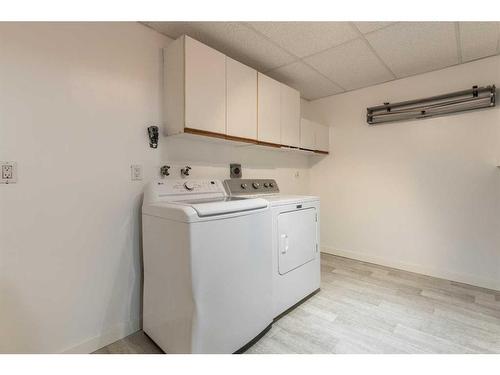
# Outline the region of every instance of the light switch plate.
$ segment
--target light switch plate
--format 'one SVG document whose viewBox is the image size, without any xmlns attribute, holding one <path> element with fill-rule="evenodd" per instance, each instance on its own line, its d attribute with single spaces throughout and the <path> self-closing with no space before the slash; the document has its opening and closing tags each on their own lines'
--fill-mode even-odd
<svg viewBox="0 0 500 375">
<path fill-rule="evenodd" d="M 131 165 L 131 180 L 134 181 L 139 181 L 143 179 L 143 174 L 142 165 Z"/>
<path fill-rule="evenodd" d="M 12 161 L 1 161 L 0 164 L 0 183 L 5 184 L 9 184 L 16 183 L 17 181 L 17 163 Z"/>
</svg>

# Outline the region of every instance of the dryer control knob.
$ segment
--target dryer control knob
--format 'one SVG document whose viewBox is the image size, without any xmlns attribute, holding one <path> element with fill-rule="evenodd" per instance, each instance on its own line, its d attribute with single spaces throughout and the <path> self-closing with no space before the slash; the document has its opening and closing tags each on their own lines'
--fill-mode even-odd
<svg viewBox="0 0 500 375">
<path fill-rule="evenodd" d="M 242 183 L 241 186 L 242 189 L 246 189 L 248 185 L 246 183 Z"/>
<path fill-rule="evenodd" d="M 269 187 L 269 185 L 266 181 L 266 183 L 264 183 L 264 187 L 267 188 Z"/>
<path fill-rule="evenodd" d="M 195 186 L 193 182 L 188 181 L 184 183 L 184 185 L 185 189 L 191 191 L 193 190 Z"/>
<path fill-rule="evenodd" d="M 252 184 L 252 185 L 254 189 L 258 189 L 260 185 L 259 183 L 255 182 L 253 183 Z"/>
<path fill-rule="evenodd" d="M 272 188 L 276 185 L 272 182 L 270 184 L 271 189 Z"/>
</svg>

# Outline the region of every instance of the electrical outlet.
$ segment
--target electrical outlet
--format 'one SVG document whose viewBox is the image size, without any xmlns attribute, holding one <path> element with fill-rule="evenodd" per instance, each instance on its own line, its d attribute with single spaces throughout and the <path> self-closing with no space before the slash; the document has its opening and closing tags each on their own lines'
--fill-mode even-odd
<svg viewBox="0 0 500 375">
<path fill-rule="evenodd" d="M 143 175 L 142 166 L 140 165 L 131 165 L 131 180 L 134 181 L 139 181 L 143 179 Z"/>
<path fill-rule="evenodd" d="M 9 184 L 18 182 L 17 181 L 17 167 L 15 162 L 10 162 L 6 161 L 4 162 L 0 162 L 0 183 Z"/>
</svg>

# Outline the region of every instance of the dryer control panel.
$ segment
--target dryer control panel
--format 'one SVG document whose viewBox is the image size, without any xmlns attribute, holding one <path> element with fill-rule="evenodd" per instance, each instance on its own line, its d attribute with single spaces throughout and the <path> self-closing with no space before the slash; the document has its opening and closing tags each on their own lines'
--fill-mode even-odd
<svg viewBox="0 0 500 375">
<path fill-rule="evenodd" d="M 251 195 L 270 194 L 274 194 L 279 193 L 279 189 L 278 185 L 274 179 L 231 179 L 223 181 L 227 190 L 230 195 Z"/>
</svg>

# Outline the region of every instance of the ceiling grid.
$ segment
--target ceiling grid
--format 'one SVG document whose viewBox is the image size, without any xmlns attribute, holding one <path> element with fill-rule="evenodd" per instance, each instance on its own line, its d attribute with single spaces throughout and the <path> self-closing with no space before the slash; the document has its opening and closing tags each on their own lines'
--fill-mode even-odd
<svg viewBox="0 0 500 375">
<path fill-rule="evenodd" d="M 286 51 L 290 54 L 295 57 L 295 61 L 289 64 L 284 65 L 265 72 L 265 73 L 269 73 L 273 71 L 277 70 L 291 64 L 296 63 L 299 61 L 303 62 L 304 64 L 308 66 L 325 79 L 331 82 L 335 85 L 339 87 L 342 91 L 347 91 L 343 87 L 336 82 L 331 79 L 315 69 L 315 68 L 304 62 L 303 59 L 295 55 L 292 52 L 288 51 Z M 257 30 L 251 25 L 247 23 L 241 23 L 243 24 L 247 27 L 251 28 L 253 31 L 262 36 L 262 37 L 267 39 L 281 49 L 286 50 L 277 43 L 268 37 Z"/>
<path fill-rule="evenodd" d="M 222 52 L 231 57 L 299 90 L 303 98 L 311 100 L 378 84 L 383 82 L 424 73 L 491 56 L 500 55 L 500 22 L 356 22 L 144 22 L 143 24 L 174 39 L 186 34 Z"/>
<path fill-rule="evenodd" d="M 368 46 L 375 56 L 387 70 L 393 77 L 395 79 L 397 78 L 393 71 L 388 66 L 377 53 L 373 47 L 371 45 L 363 34 L 354 23 L 351 22 L 352 27 L 358 32 L 359 36 L 365 43 Z M 387 27 L 391 25 L 386 26 Z"/>
</svg>

